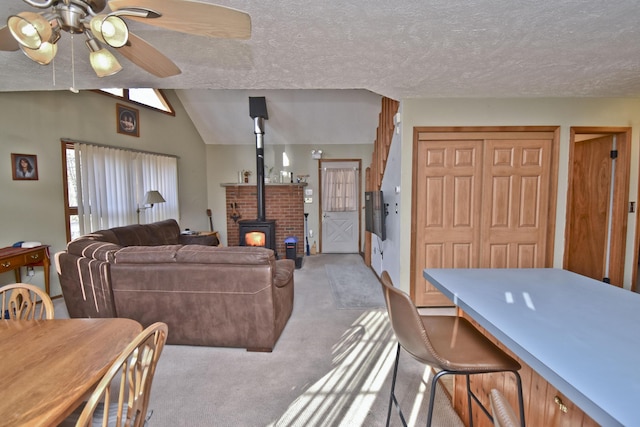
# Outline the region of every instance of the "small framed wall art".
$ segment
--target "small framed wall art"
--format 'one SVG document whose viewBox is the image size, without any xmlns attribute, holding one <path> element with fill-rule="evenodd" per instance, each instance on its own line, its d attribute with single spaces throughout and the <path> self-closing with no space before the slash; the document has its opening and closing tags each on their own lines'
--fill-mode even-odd
<svg viewBox="0 0 640 427">
<path fill-rule="evenodd" d="M 139 137 L 140 126 L 139 121 L 139 112 L 137 109 L 121 104 L 116 104 L 117 131 L 118 133 L 132 136 Z"/>
<path fill-rule="evenodd" d="M 38 180 L 37 155 L 21 154 L 12 153 L 11 156 L 12 172 L 13 180 Z"/>
</svg>

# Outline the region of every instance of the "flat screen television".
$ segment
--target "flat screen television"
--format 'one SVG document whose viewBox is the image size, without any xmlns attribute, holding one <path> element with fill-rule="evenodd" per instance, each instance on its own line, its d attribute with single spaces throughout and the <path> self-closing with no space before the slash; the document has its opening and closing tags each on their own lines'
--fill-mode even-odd
<svg viewBox="0 0 640 427">
<path fill-rule="evenodd" d="M 385 240 L 386 238 L 385 224 L 386 212 L 382 191 L 367 191 L 365 194 L 365 227 L 366 231 L 376 234 L 381 240 Z"/>
</svg>

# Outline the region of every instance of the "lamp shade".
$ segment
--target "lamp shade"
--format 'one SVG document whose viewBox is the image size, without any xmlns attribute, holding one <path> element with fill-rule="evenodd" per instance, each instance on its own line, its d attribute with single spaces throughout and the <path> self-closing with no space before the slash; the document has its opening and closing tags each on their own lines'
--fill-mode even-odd
<svg viewBox="0 0 640 427">
<path fill-rule="evenodd" d="M 102 47 L 100 50 L 90 52 L 90 63 L 95 72 L 98 77 L 104 77 L 112 75 L 123 69 L 121 65 L 113 54 Z"/>
<path fill-rule="evenodd" d="M 156 190 L 146 191 L 145 198 L 143 204 L 146 205 L 152 205 L 158 203 L 162 203 L 166 202 L 166 201 L 160 193 Z"/>
<path fill-rule="evenodd" d="M 113 47 L 118 48 L 123 46 L 127 43 L 129 31 L 126 22 L 117 16 L 100 14 L 92 18 L 90 22 L 91 31 L 97 39 Z"/>
<path fill-rule="evenodd" d="M 13 37 L 22 45 L 31 49 L 36 49 L 40 48 L 41 44 L 50 40 L 52 33 L 52 27 L 46 19 L 37 13 L 31 12 L 22 12 L 18 14 L 10 16 L 7 21 L 7 25 Z"/>
<path fill-rule="evenodd" d="M 57 52 L 57 44 L 52 43 L 48 42 L 43 42 L 39 49 L 30 49 L 21 45 L 19 46 L 23 52 L 27 56 L 34 61 L 42 65 L 46 65 L 50 63 L 54 58 Z"/>
</svg>

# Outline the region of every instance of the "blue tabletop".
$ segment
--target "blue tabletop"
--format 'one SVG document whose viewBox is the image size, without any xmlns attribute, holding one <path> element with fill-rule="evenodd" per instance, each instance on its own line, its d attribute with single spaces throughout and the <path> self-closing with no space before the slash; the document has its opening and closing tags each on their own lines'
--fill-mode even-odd
<svg viewBox="0 0 640 427">
<path fill-rule="evenodd" d="M 640 324 L 640 294 L 618 288 L 562 269 L 424 269 L 424 277 L 462 309 L 598 423 L 604 425 L 640 426 L 640 332 L 636 331 Z"/>
</svg>

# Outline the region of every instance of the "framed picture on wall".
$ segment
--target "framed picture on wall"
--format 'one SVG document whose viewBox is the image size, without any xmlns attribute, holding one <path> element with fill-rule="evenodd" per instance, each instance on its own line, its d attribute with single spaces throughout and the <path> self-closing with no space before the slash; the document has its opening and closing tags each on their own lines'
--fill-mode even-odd
<svg viewBox="0 0 640 427">
<path fill-rule="evenodd" d="M 132 136 L 139 137 L 139 130 L 140 126 L 139 121 L 139 112 L 137 109 L 121 104 L 116 104 L 117 131 L 118 133 Z"/>
<path fill-rule="evenodd" d="M 12 172 L 13 180 L 38 180 L 37 157 L 36 155 L 11 153 Z"/>
</svg>

